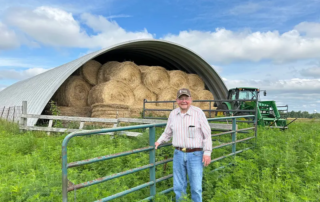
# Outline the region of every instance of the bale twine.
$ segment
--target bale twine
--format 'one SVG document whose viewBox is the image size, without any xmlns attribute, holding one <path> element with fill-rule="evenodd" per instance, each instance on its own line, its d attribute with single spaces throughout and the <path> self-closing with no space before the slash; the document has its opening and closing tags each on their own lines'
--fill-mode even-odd
<svg viewBox="0 0 320 202">
<path fill-rule="evenodd" d="M 173 71 L 168 71 L 168 72 L 170 79 L 170 86 L 178 90 L 179 89 L 184 88 L 188 88 L 187 79 L 187 74 L 185 72 L 178 70 L 171 70 Z"/>
<path fill-rule="evenodd" d="M 205 89 L 205 85 L 201 78 L 196 74 L 188 74 L 187 77 L 189 87 L 191 90 L 195 90 L 196 91 Z"/>
<path fill-rule="evenodd" d="M 65 91 L 60 94 L 61 97 L 62 95 L 61 101 L 62 99 L 65 105 L 66 103 L 66 106 L 79 107 L 83 107 L 88 106 L 87 102 L 88 98 L 89 90 L 90 92 L 91 86 L 80 76 L 70 76 L 65 82 L 64 87 L 62 87 L 63 91 Z"/>
<path fill-rule="evenodd" d="M 106 63 L 101 66 L 98 72 L 97 79 L 97 84 L 98 84 L 109 81 L 111 79 L 109 75 L 110 75 L 112 71 L 118 67 L 121 63 L 116 61 L 110 61 Z"/>
<path fill-rule="evenodd" d="M 142 80 L 145 86 L 151 91 L 157 94 L 161 93 L 163 90 L 164 89 L 169 86 L 169 82 L 170 82 L 169 76 L 167 72 L 163 67 L 155 66 L 150 66 L 150 69 L 142 74 Z"/>
<path fill-rule="evenodd" d="M 201 90 L 197 92 L 198 95 L 200 100 L 213 100 L 214 98 L 214 97 L 210 91 L 206 90 Z M 200 107 L 200 108 L 204 110 L 205 109 L 210 109 L 210 108 L 209 106 L 210 102 L 201 102 Z M 211 107 L 212 110 L 213 106 L 214 102 L 211 102 Z"/>
<path fill-rule="evenodd" d="M 161 92 L 157 95 L 157 101 L 174 101 L 176 100 L 177 90 L 174 88 L 169 86 L 169 87 L 166 88 Z M 159 108 L 166 109 L 173 109 L 173 103 L 171 102 L 167 103 L 157 103 L 157 105 Z M 176 103 L 175 106 L 177 106 Z"/>
<path fill-rule="evenodd" d="M 112 104 L 117 104 L 132 105 L 134 102 L 134 95 L 132 91 L 125 83 L 118 81 L 114 80 L 110 80 L 110 81 L 96 85 L 97 86 L 93 87 L 89 93 L 88 100 L 89 105 L 92 105 L 97 103 Z"/>
<path fill-rule="evenodd" d="M 102 64 L 94 60 L 91 60 L 87 62 L 82 66 L 81 71 L 80 71 L 82 76 L 88 83 L 92 85 L 96 85 L 97 84 L 97 80 L 98 72 Z"/>
<path fill-rule="evenodd" d="M 137 86 L 141 84 L 141 73 L 137 65 L 133 62 L 126 61 L 117 66 L 117 68 L 111 68 L 109 72 L 107 72 L 106 78 L 107 80 L 105 81 L 111 80 L 115 80 L 120 81 L 126 84 L 132 88 L 130 89 L 135 89 Z"/>
<path fill-rule="evenodd" d="M 91 108 L 89 107 L 69 107 L 61 106 L 57 106 L 58 111 L 60 116 L 68 116 L 85 117 L 90 117 L 91 115 Z"/>
<path fill-rule="evenodd" d="M 135 97 L 135 101 L 133 105 L 141 108 L 143 105 L 144 99 L 146 99 L 148 101 L 156 101 L 156 94 L 152 92 L 146 87 L 142 84 L 139 85 L 139 86 L 134 89 L 133 93 Z M 155 103 L 150 103 L 149 105 L 148 103 L 146 107 L 156 106 Z"/>
</svg>

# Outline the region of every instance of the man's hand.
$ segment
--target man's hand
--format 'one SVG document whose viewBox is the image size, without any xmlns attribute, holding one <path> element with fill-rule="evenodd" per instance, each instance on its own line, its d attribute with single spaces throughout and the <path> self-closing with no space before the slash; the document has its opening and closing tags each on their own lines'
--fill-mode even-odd
<svg viewBox="0 0 320 202">
<path fill-rule="evenodd" d="M 203 155 L 203 160 L 202 161 L 204 164 L 204 166 L 208 166 L 210 164 L 211 160 L 211 156 L 205 155 Z"/>
<path fill-rule="evenodd" d="M 155 149 L 157 149 L 157 148 L 160 144 L 161 143 L 155 142 Z"/>
</svg>

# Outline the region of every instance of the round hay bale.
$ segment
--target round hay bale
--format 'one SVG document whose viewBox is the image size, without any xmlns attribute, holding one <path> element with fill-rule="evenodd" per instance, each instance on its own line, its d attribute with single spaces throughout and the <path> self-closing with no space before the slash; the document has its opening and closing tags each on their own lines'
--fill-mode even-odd
<svg viewBox="0 0 320 202">
<path fill-rule="evenodd" d="M 132 91 L 125 83 L 118 81 L 114 80 L 110 80 L 110 81 L 96 85 L 97 86 L 93 87 L 89 93 L 88 100 L 89 105 L 92 105 L 98 103 L 111 104 L 115 104 L 132 105 L 134 101 L 134 95 Z"/>
<path fill-rule="evenodd" d="M 90 84 L 92 85 L 96 85 L 97 84 L 97 80 L 98 72 L 102 64 L 94 60 L 89 60 L 89 61 L 85 63 L 82 67 L 80 72 L 81 72 L 82 77 Z"/>
<path fill-rule="evenodd" d="M 122 63 L 115 61 L 110 61 L 106 63 L 101 66 L 98 72 L 97 79 L 97 84 L 98 84 L 109 81 L 110 80 L 111 80 L 110 76 L 109 76 L 114 69 L 115 69 Z"/>
<path fill-rule="evenodd" d="M 161 93 L 163 90 L 164 89 L 168 87 L 170 82 L 169 76 L 167 72 L 163 67 L 155 66 L 151 66 L 150 69 L 142 74 L 142 80 L 145 86 L 151 91 L 157 94 Z"/>
<path fill-rule="evenodd" d="M 72 76 L 67 79 L 65 89 L 65 98 L 67 105 L 67 106 L 80 107 L 84 107 L 88 105 L 87 100 L 88 102 L 88 95 L 91 88 L 91 86 L 80 76 Z"/>
<path fill-rule="evenodd" d="M 206 90 L 201 90 L 197 92 L 200 100 L 213 100 L 214 98 L 214 97 L 210 91 Z M 200 107 L 202 109 L 210 109 L 209 104 L 210 106 L 210 102 L 201 102 Z M 213 107 L 214 102 L 211 102 L 211 110 Z"/>
<path fill-rule="evenodd" d="M 187 74 L 187 78 L 189 87 L 191 90 L 195 90 L 196 91 L 205 89 L 205 85 L 201 78 L 196 74 Z"/>
<path fill-rule="evenodd" d="M 141 83 L 138 87 L 137 86 L 133 92 L 133 93 L 135 97 L 135 101 L 133 105 L 141 107 L 143 107 L 143 105 L 144 99 L 147 99 L 147 101 L 156 101 L 156 94 L 152 92 L 146 87 L 142 84 Z M 151 103 L 146 105 L 148 106 L 147 107 L 155 106 L 155 104 Z"/>
<path fill-rule="evenodd" d="M 168 72 L 170 79 L 170 86 L 178 90 L 182 88 L 188 88 L 187 79 L 187 74 L 185 72 L 178 70 L 171 70 L 173 71 L 168 71 Z"/>
<path fill-rule="evenodd" d="M 175 88 L 171 87 L 167 87 L 161 92 L 157 95 L 157 101 L 174 101 L 176 100 L 177 90 Z M 171 102 L 167 102 L 169 103 L 157 103 L 157 105 L 159 108 L 166 109 L 173 109 L 173 103 Z M 176 103 L 175 106 L 177 106 Z"/>
<path fill-rule="evenodd" d="M 106 77 L 107 81 L 111 79 L 120 81 L 126 84 L 132 88 L 130 89 L 135 89 L 137 86 L 141 84 L 141 73 L 137 65 L 133 62 L 126 61 L 117 66 L 117 68 L 112 68 Z"/>
</svg>

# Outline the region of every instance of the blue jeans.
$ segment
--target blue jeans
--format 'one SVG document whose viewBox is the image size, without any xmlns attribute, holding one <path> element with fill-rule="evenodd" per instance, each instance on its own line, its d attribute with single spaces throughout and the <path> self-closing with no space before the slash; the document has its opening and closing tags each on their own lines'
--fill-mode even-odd
<svg viewBox="0 0 320 202">
<path fill-rule="evenodd" d="M 194 202 L 202 202 L 202 189 L 203 167 L 202 159 L 203 157 L 203 151 L 199 151 L 186 153 L 179 150 L 175 149 L 174 153 L 173 162 L 173 187 L 176 197 L 177 202 L 184 195 L 186 195 L 187 181 L 187 175 L 188 175 L 191 191 L 191 197 Z"/>
</svg>

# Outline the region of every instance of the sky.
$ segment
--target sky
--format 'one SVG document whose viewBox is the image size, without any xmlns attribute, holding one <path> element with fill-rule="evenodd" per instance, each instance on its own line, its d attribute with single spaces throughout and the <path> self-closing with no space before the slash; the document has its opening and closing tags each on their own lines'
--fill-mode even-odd
<svg viewBox="0 0 320 202">
<path fill-rule="evenodd" d="M 81 0 L 24 0 L 0 0 L 0 91 L 17 82 L 31 77 L 76 59 L 91 52 L 122 42 L 138 39 L 157 39 L 175 42 L 193 51 L 199 55 L 217 71 L 228 88 L 249 86 L 267 90 L 267 96 L 262 100 L 275 100 L 278 105 L 289 105 L 289 111 L 297 111 L 320 112 L 320 0 L 299 0 L 295 1 L 283 0 L 252 1 L 240 0 L 199 0 L 195 1 L 187 0 L 93 0 L 89 1 Z"/>
</svg>

